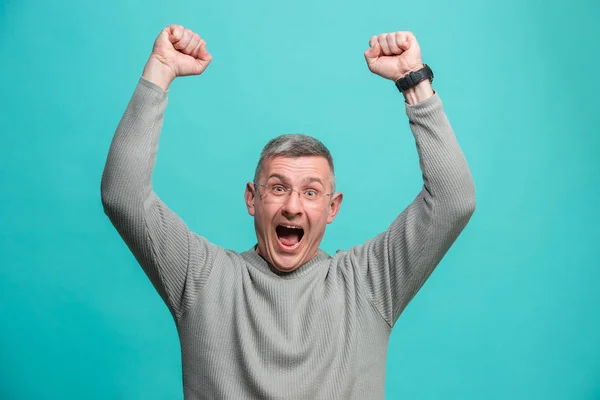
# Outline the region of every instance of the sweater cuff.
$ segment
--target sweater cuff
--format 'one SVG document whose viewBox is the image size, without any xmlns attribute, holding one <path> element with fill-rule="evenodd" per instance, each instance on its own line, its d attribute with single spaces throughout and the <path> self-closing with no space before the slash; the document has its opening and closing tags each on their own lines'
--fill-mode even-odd
<svg viewBox="0 0 600 400">
<path fill-rule="evenodd" d="M 147 110 L 154 110 L 157 112 L 163 112 L 168 100 L 167 93 L 159 86 L 141 77 L 140 77 L 130 101 L 129 106 L 136 109 Z"/>
<path fill-rule="evenodd" d="M 432 96 L 416 104 L 412 105 L 405 103 L 406 114 L 410 120 L 414 120 L 426 118 L 430 117 L 442 111 L 443 109 L 443 105 L 440 97 L 436 91 Z"/>
<path fill-rule="evenodd" d="M 142 85 L 162 95 L 166 95 L 169 91 L 164 91 L 161 87 L 143 77 L 140 77 L 139 80 L 138 84 Z"/>
</svg>

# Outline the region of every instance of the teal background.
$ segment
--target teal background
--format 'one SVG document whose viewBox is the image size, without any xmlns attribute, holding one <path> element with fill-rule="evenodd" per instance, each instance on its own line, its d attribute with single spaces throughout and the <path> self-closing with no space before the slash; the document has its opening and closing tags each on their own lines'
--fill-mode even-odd
<svg viewBox="0 0 600 400">
<path fill-rule="evenodd" d="M 404 112 L 403 99 L 391 83 L 369 73 L 362 56 L 371 35 L 398 30 L 413 30 L 436 77 L 434 83 L 469 162 L 476 183 L 478 207 L 469 225 L 400 319 L 390 341 L 386 387 L 387 399 L 600 399 L 600 314 L 599 197 L 600 193 L 598 68 L 600 3 L 596 1 L 396 1 L 258 1 L 222 0 L 169 2 L 128 0 L 93 2 L 3 1 L 0 13 L 0 399 L 182 399 L 180 355 L 176 329 L 168 311 L 101 209 L 100 180 L 110 141 L 159 31 L 169 23 L 183 24 L 204 36 L 214 60 L 203 76 L 179 79 L 172 86 L 154 179 L 156 191 L 192 228 L 217 244 L 243 252 L 255 243 L 253 227 L 243 203 L 244 183 L 250 179 L 260 150 L 269 138 L 288 132 L 304 132 L 320 138 L 334 154 L 339 189 L 346 195 L 339 217 L 328 229 L 322 247 L 330 253 L 364 241 L 383 230 L 420 190 L 421 179 L 415 147 Z"/>
</svg>

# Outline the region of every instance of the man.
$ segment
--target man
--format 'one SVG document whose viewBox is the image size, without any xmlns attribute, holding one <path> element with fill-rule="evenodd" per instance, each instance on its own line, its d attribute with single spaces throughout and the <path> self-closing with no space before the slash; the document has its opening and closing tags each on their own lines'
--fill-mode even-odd
<svg viewBox="0 0 600 400">
<path fill-rule="evenodd" d="M 327 224 L 333 222 L 342 202 L 342 194 L 336 192 L 332 156 L 318 140 L 302 135 L 285 135 L 272 140 L 263 150 L 252 182 L 246 185 L 245 200 L 249 214 L 253 215 L 258 245 L 242 253 L 224 249 L 189 231 L 184 222 L 155 195 L 151 180 L 169 85 L 176 76 L 201 74 L 212 61 L 204 40 L 189 30 L 173 24 L 161 32 L 131 100 L 114 136 L 101 184 L 103 208 L 169 308 L 176 322 L 182 349 L 184 395 L 188 399 L 380 399 L 384 397 L 385 362 L 389 335 L 396 320 L 466 225 L 475 208 L 473 180 L 430 79 L 399 80 L 424 69 L 418 43 L 410 31 L 373 36 L 365 56 L 370 71 L 398 83 L 403 90 L 409 122 L 417 144 L 425 186 L 410 205 L 395 220 L 386 231 L 365 243 L 331 256 L 318 249 Z"/>
</svg>

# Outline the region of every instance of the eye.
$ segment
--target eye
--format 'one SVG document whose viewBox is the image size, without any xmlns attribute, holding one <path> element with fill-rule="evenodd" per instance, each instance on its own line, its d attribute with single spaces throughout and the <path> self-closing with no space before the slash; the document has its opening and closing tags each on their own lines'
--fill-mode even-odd
<svg viewBox="0 0 600 400">
<path fill-rule="evenodd" d="M 305 197 L 310 198 L 315 198 L 317 197 L 319 193 L 315 190 L 311 189 L 307 190 L 305 190 L 304 193 Z"/>
<path fill-rule="evenodd" d="M 285 187 L 280 185 L 274 185 L 273 187 L 272 185 L 271 192 L 272 190 L 273 194 L 280 195 L 286 193 L 286 191 L 287 191 Z"/>
</svg>

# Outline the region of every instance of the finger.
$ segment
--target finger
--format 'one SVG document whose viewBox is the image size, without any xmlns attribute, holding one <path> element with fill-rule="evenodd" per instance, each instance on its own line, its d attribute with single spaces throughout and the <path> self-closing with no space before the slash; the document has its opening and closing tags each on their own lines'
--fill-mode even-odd
<svg viewBox="0 0 600 400">
<path fill-rule="evenodd" d="M 174 43 L 174 45 L 175 49 L 180 50 L 184 50 L 185 48 L 189 43 L 192 38 L 193 34 L 192 33 L 189 29 L 185 29 L 183 33 L 182 37 L 178 42 Z"/>
<path fill-rule="evenodd" d="M 381 47 L 379 43 L 376 39 L 372 42 L 374 42 L 373 46 L 366 50 L 364 53 L 365 58 L 369 68 L 376 63 L 378 59 L 382 54 L 382 52 Z"/>
<path fill-rule="evenodd" d="M 182 51 L 186 48 L 193 37 L 193 33 L 189 29 L 185 29 L 182 37 L 180 41 L 174 44 L 174 47 L 178 50 Z"/>
<path fill-rule="evenodd" d="M 195 34 L 192 34 L 191 40 L 182 52 L 185 54 L 191 54 L 197 47 L 199 43 L 200 39 L 199 35 Z"/>
<path fill-rule="evenodd" d="M 388 47 L 392 55 L 399 55 L 403 53 L 403 49 L 402 51 L 398 46 L 396 42 L 396 35 L 394 34 L 388 34 L 386 37 Z"/>
<path fill-rule="evenodd" d="M 183 26 L 179 25 L 170 25 L 168 28 L 169 37 L 170 43 L 174 44 L 181 40 L 183 36 L 184 30 Z"/>
<path fill-rule="evenodd" d="M 396 32 L 394 36 L 395 36 L 395 40 L 397 45 L 402 51 L 406 51 L 410 48 L 411 40 L 414 36 L 411 32 L 402 31 L 400 32 Z"/>
<path fill-rule="evenodd" d="M 381 46 L 383 54 L 387 56 L 391 55 L 392 54 L 390 50 L 387 41 L 387 37 L 386 39 L 387 34 L 380 34 L 378 37 L 378 41 L 380 46 Z"/>
<path fill-rule="evenodd" d="M 201 60 L 206 62 L 210 62 L 212 59 L 212 58 L 211 54 L 207 51 L 206 47 L 206 43 L 205 43 L 201 45 L 198 51 L 198 55 L 197 58 Z"/>
<path fill-rule="evenodd" d="M 372 35 L 369 41 L 369 47 L 373 47 L 377 40 L 377 36 L 374 35 L 373 37 Z"/>
<path fill-rule="evenodd" d="M 202 40 L 199 36 L 199 40 L 197 45 L 194 49 L 190 54 L 192 56 L 196 58 L 197 58 L 200 50 L 201 46 L 206 46 L 206 43 L 203 38 Z"/>
</svg>

